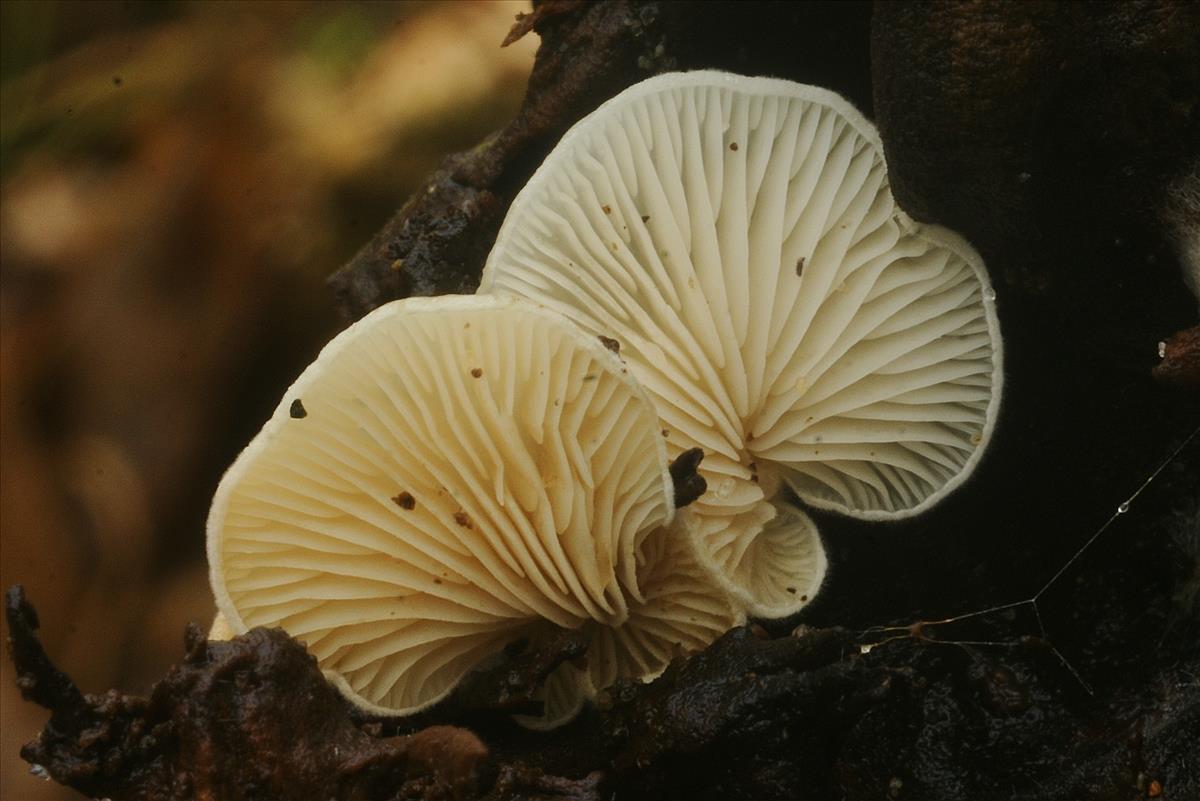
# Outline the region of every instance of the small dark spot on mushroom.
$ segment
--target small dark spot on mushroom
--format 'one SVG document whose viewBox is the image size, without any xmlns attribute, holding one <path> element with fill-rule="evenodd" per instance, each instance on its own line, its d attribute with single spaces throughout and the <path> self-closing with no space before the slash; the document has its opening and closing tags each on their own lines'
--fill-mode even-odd
<svg viewBox="0 0 1200 801">
<path fill-rule="evenodd" d="M 800 597 L 800 601 L 804 602 L 808 601 L 808 597 L 809 598 L 807 594 L 802 594 Z"/>
<path fill-rule="evenodd" d="M 731 142 L 729 146 L 729 149 L 734 152 L 736 152 L 739 150 L 739 146 L 737 142 Z"/>
<path fill-rule="evenodd" d="M 438 585 L 444 584 L 443 583 L 442 579 L 438 578 L 435 578 L 433 582 Z"/>
<path fill-rule="evenodd" d="M 599 335 L 598 338 L 602 345 L 613 353 L 619 353 L 620 349 L 620 344 L 618 340 L 603 335 Z"/>
<path fill-rule="evenodd" d="M 797 277 L 801 277 L 803 273 L 804 268 L 806 259 L 804 257 L 800 257 L 796 264 L 795 271 Z"/>
<path fill-rule="evenodd" d="M 469 516 L 463 511 L 459 511 L 454 514 L 454 519 L 455 523 L 462 527 L 469 529 L 473 528 L 472 522 Z"/>
<path fill-rule="evenodd" d="M 611 207 L 606 204 L 602 206 L 602 208 L 603 212 L 607 215 L 611 214 Z"/>
<path fill-rule="evenodd" d="M 468 322 L 467 321 L 464 325 L 464 330 L 469 329 L 470 327 L 470 323 Z"/>
<path fill-rule="evenodd" d="M 642 217 L 641 215 L 641 220 L 643 223 L 647 223 L 650 219 L 650 215 L 643 215 Z"/>
<path fill-rule="evenodd" d="M 598 378 L 597 374 L 587 374 L 581 379 L 585 382 L 596 380 Z"/>
<path fill-rule="evenodd" d="M 307 412 L 300 399 L 296 398 L 291 404 L 289 410 L 290 417 L 294 419 L 299 419 L 307 417 Z"/>
<path fill-rule="evenodd" d="M 667 429 L 663 429 L 661 433 L 663 437 L 668 437 L 669 435 L 669 430 Z"/>
<path fill-rule="evenodd" d="M 787 586 L 786 591 L 791 594 L 796 594 L 797 591 L 795 587 L 788 587 Z"/>
<path fill-rule="evenodd" d="M 413 495 L 406 491 L 402 491 L 391 499 L 395 503 L 401 508 L 407 510 L 412 510 L 415 506 L 415 499 Z"/>
<path fill-rule="evenodd" d="M 123 78 L 119 75 L 117 75 L 112 78 L 112 82 L 114 86 L 121 86 L 123 83 Z"/>
<path fill-rule="evenodd" d="M 483 373 L 481 368 L 476 367 L 471 369 L 470 373 L 474 378 L 478 378 L 482 377 Z"/>
</svg>

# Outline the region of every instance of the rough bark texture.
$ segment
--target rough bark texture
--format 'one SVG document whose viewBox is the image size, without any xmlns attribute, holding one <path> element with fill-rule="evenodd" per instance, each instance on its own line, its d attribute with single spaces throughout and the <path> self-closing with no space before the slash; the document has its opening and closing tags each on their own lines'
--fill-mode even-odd
<svg viewBox="0 0 1200 801">
<path fill-rule="evenodd" d="M 542 2 L 513 34 L 535 29 L 543 41 L 524 108 L 514 122 L 472 152 L 455 155 L 331 283 L 352 319 L 393 297 L 472 289 L 509 201 L 566 128 L 619 89 L 656 72 L 702 66 L 769 75 L 832 87 L 870 113 L 872 87 L 896 192 L 911 214 L 955 227 L 982 248 L 993 276 L 1005 340 L 1006 396 L 992 447 L 971 481 L 929 514 L 883 527 L 814 512 L 829 551 L 831 574 L 816 601 L 796 618 L 737 629 L 648 685 L 617 685 L 566 728 L 549 734 L 521 730 L 507 715 L 527 709 L 536 680 L 582 647 L 571 635 L 521 650 L 418 719 L 366 721 L 345 708 L 298 645 L 277 633 L 257 631 L 224 645 L 191 641 L 187 659 L 145 699 L 84 696 L 44 658 L 31 609 L 10 595 L 14 653 L 27 697 L 54 710 L 51 723 L 25 754 L 56 778 L 90 794 L 124 798 L 341 798 L 808 799 L 928 799 L 935 800 L 1200 799 L 1200 761 L 1193 740 L 1200 723 L 1200 474 L 1200 402 L 1180 375 L 1196 375 L 1194 338 L 1168 339 L 1195 326 L 1196 306 L 1153 213 L 1156 183 L 1196 156 L 1200 22 L 1188 5 L 886 5 L 871 13 L 864 4 L 612 3 Z M 1004 606 L 951 624 L 912 623 Z M 1168 361 L 1155 380 L 1160 340 Z"/>
<path fill-rule="evenodd" d="M 1073 272 L 1091 275 L 1092 261 L 1120 250 L 1163 212 L 1168 185 L 1192 169 L 1200 155 L 1200 6 L 1191 3 L 1143 2 L 1091 4 L 1058 3 L 935 2 L 879 4 L 873 19 L 873 85 L 892 186 L 900 203 L 916 218 L 940 222 L 967 234 L 989 263 L 1004 259 L 1003 281 L 1039 290 Z M 1141 259 L 1125 258 L 1124 276 L 1135 278 L 1145 269 Z"/>
</svg>

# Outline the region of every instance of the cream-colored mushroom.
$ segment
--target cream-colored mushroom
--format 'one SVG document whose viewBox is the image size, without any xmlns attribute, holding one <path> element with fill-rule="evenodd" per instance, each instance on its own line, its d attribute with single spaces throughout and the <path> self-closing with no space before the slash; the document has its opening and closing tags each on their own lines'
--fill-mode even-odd
<svg viewBox="0 0 1200 801">
<path fill-rule="evenodd" d="M 690 541 L 696 517 L 686 510 L 680 513 L 673 525 L 648 540 L 643 560 L 639 566 L 639 586 L 643 597 L 630 605 L 630 617 L 618 627 L 591 624 L 592 636 L 587 658 L 588 682 L 593 691 L 606 688 L 619 678 L 635 677 L 647 681 L 657 677 L 675 657 L 701 650 L 726 631 L 744 622 L 744 609 L 713 585 L 710 575 L 696 562 Z"/>
<path fill-rule="evenodd" d="M 710 573 L 697 563 L 691 543 L 696 516 L 682 509 L 671 526 L 659 530 L 646 540 L 638 559 L 638 581 L 642 598 L 630 603 L 630 616 L 617 626 L 588 622 L 589 644 L 584 667 L 565 663 L 552 675 L 542 696 L 547 710 L 543 716 L 517 718 L 529 728 L 550 729 L 574 717 L 586 699 L 620 679 L 651 680 L 660 675 L 675 657 L 700 651 L 726 631 L 745 622 L 744 608 L 713 584 Z"/>
<path fill-rule="evenodd" d="M 1000 338 L 988 278 L 978 254 L 960 237 L 942 228 L 916 224 L 901 211 L 890 193 L 881 146 L 874 128 L 843 99 L 827 91 L 773 79 L 697 71 L 659 76 L 631 87 L 571 128 L 514 201 L 486 266 L 480 291 L 529 298 L 567 316 L 594 334 L 611 337 L 656 404 L 673 455 L 700 445 L 709 492 L 697 503 L 697 558 L 757 615 L 795 612 L 819 585 L 825 562 L 815 525 L 777 495 L 784 482 L 807 504 L 866 519 L 893 519 L 928 509 L 967 478 L 984 450 L 996 418 L 1001 380 Z"/>
<path fill-rule="evenodd" d="M 410 713 L 441 699 L 479 662 L 537 626 L 619 626 L 657 599 L 657 576 L 639 575 L 674 519 L 673 492 L 656 412 L 617 355 L 561 317 L 525 301 L 478 296 L 406 300 L 383 306 L 335 338 L 292 386 L 264 428 L 225 475 L 216 494 L 208 523 L 208 554 L 217 606 L 233 634 L 255 626 L 280 626 L 305 643 L 329 676 L 354 703 L 377 713 Z"/>
</svg>

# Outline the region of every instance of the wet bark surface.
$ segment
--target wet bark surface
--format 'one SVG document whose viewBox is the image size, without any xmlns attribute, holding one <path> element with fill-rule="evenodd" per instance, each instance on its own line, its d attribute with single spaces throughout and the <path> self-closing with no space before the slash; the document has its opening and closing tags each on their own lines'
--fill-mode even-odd
<svg viewBox="0 0 1200 801">
<path fill-rule="evenodd" d="M 83 695 L 40 651 L 33 611 L 17 592 L 8 596 L 13 652 L 26 698 L 54 710 L 49 725 L 23 756 L 87 795 L 121 798 L 586 799 L 1190 799 L 1200 797 L 1200 761 L 1192 739 L 1200 726 L 1200 447 L 1195 334 L 1197 304 L 1154 208 L 1170 177 L 1196 159 L 1200 23 L 1186 5 L 1144 5 L 1135 20 L 1116 7 L 1032 4 L 999 19 L 991 5 L 880 7 L 857 4 L 675 4 L 543 2 L 513 33 L 534 30 L 543 40 L 523 110 L 510 125 L 470 152 L 453 156 L 331 283 L 349 319 L 397 296 L 472 291 L 509 201 L 565 130 L 604 99 L 653 73 L 703 67 L 782 77 L 835 89 L 879 121 L 897 194 L 914 217 L 952 225 L 983 250 L 996 288 L 1005 349 L 1005 398 L 992 446 L 969 483 L 928 514 L 883 526 L 813 511 L 828 549 L 831 573 L 816 601 L 796 617 L 738 628 L 648 685 L 618 684 L 561 731 L 525 732 L 509 716 L 528 709 L 538 680 L 583 647 L 567 633 L 536 648 L 515 645 L 504 662 L 466 682 L 450 699 L 413 719 L 366 719 L 343 704 L 299 645 L 277 631 L 254 631 L 229 643 L 206 643 L 191 634 L 183 661 L 147 697 Z M 1142 111 L 1112 118 L 1123 97 Z"/>
</svg>

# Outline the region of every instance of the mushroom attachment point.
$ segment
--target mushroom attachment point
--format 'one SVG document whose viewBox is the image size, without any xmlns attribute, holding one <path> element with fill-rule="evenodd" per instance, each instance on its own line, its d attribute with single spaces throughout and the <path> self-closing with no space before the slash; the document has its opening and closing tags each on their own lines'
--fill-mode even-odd
<svg viewBox="0 0 1200 801">
<path fill-rule="evenodd" d="M 677 543 L 672 481 L 656 411 L 616 354 L 561 316 L 519 299 L 449 296 L 398 301 L 376 310 L 335 338 L 290 389 L 274 414 L 221 480 L 208 520 L 208 551 L 212 585 L 226 636 L 257 626 L 279 626 L 304 643 L 323 669 L 353 703 L 378 714 L 408 714 L 444 698 L 467 672 L 520 638 L 554 626 L 621 631 L 603 644 L 604 679 L 662 669 L 665 647 L 655 636 L 693 647 L 735 623 L 728 600 L 692 574 L 665 578 L 661 555 Z M 565 720 L 594 685 L 590 677 L 568 674 L 549 683 L 546 719 Z M 707 590 L 718 617 L 679 614 Z M 302 396 L 308 413 L 304 426 L 293 422 L 290 399 Z"/>
<path fill-rule="evenodd" d="M 621 356 L 654 400 L 672 456 L 701 447 L 707 492 L 688 509 L 695 515 L 695 556 L 717 581 L 757 615 L 778 616 L 797 611 L 819 586 L 825 563 L 816 528 L 804 513 L 783 501 L 779 489 L 787 484 L 804 504 L 864 519 L 891 519 L 918 513 L 941 500 L 971 473 L 990 437 L 1001 393 L 1001 343 L 989 279 L 979 256 L 961 237 L 941 227 L 917 224 L 901 211 L 891 193 L 881 145 L 874 127 L 840 96 L 811 86 L 714 72 L 659 75 L 626 90 L 571 128 L 514 201 L 484 271 L 480 292 L 528 298 L 569 317 L 588 332 L 621 341 Z"/>
</svg>

